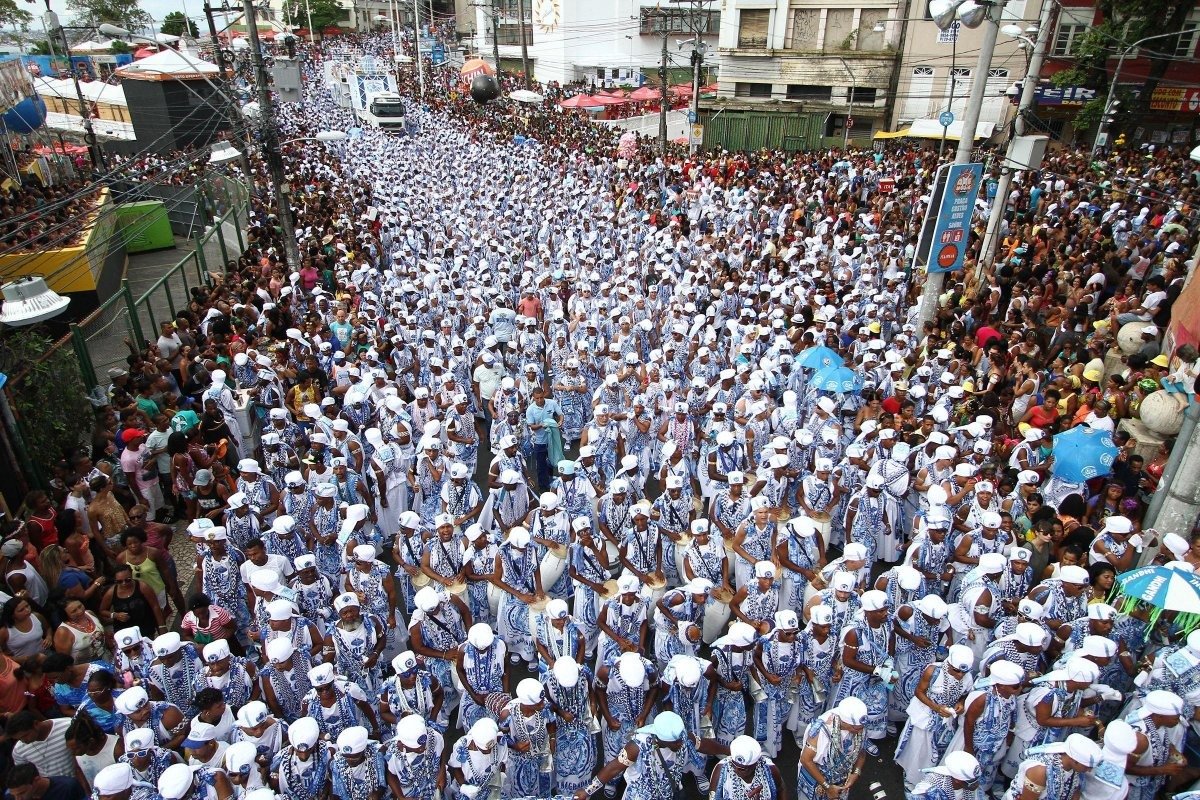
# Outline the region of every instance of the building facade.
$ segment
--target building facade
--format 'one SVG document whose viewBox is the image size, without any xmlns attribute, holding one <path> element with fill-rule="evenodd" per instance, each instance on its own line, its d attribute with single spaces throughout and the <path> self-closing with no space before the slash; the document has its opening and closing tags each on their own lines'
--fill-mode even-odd
<svg viewBox="0 0 1200 800">
<path fill-rule="evenodd" d="M 963 119 L 972 87 L 976 80 L 985 80 L 986 84 L 978 134 L 982 138 L 1003 135 L 1003 130 L 1014 112 L 1014 105 L 1004 93 L 1014 84 L 1024 80 L 1036 31 L 1042 0 L 1008 0 L 1002 12 L 1001 25 L 1014 24 L 1026 30 L 1027 41 L 1000 33 L 987 77 L 976 75 L 977 60 L 984 33 L 982 26 L 971 30 L 958 23 L 943 32 L 934 23 L 928 9 L 929 0 L 910 0 L 905 22 L 887 22 L 885 28 L 889 43 L 901 53 L 896 79 L 896 94 L 889 123 L 889 130 L 908 128 L 924 120 L 934 124 L 943 112 L 950 111 L 959 122 Z"/>
<path fill-rule="evenodd" d="M 538 82 L 565 84 L 581 81 L 602 86 L 639 85 L 644 79 L 657 84 L 664 29 L 667 35 L 670 82 L 690 80 L 692 44 L 683 44 L 698 28 L 709 53 L 708 68 L 714 67 L 720 16 L 719 3 L 670 4 L 639 0 L 496 0 L 476 4 L 474 51 L 490 61 L 498 48 L 502 66 L 508 69 L 521 69 L 521 14 L 524 10 L 526 44 L 532 75 Z"/>
<path fill-rule="evenodd" d="M 765 114 L 785 115 L 788 119 L 768 123 L 784 135 L 785 141 L 762 145 L 794 149 L 819 146 L 848 139 L 863 140 L 886 127 L 888 96 L 898 55 L 886 35 L 887 20 L 898 18 L 897 3 L 884 0 L 834 0 L 830 2 L 799 2 L 795 0 L 726 0 L 719 40 L 721 67 L 717 100 L 705 104 L 705 116 L 715 125 L 729 129 L 734 123 L 718 121 L 721 115 L 737 120 L 763 120 Z M 746 147 L 759 145 L 758 140 L 745 142 Z"/>
<path fill-rule="evenodd" d="M 1147 101 L 1137 96 L 1135 117 L 1121 116 L 1114 135 L 1123 135 L 1126 143 L 1190 146 L 1200 143 L 1200 60 L 1200 1 L 1183 24 L 1179 37 L 1158 39 L 1130 52 L 1121 65 L 1115 81 L 1121 96 L 1128 98 L 1141 94 L 1146 80 L 1152 73 L 1152 64 L 1146 53 L 1166 54 L 1172 58 Z M 1092 145 L 1097 131 L 1075 126 L 1075 116 L 1080 107 L 1096 98 L 1104 102 L 1108 87 L 1052 86 L 1045 79 L 1070 66 L 1081 37 L 1090 28 L 1104 20 L 1094 0 L 1063 0 L 1056 19 L 1054 36 L 1042 74 L 1044 80 L 1036 95 L 1036 114 L 1048 131 L 1064 141 Z M 1114 53 L 1108 60 L 1109 77 L 1114 77 L 1119 57 Z"/>
</svg>

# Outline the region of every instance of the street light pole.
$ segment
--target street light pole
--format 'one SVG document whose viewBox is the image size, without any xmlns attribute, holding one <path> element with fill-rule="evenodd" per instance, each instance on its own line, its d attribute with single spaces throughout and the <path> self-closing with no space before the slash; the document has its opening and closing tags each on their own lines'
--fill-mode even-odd
<svg viewBox="0 0 1200 800">
<path fill-rule="evenodd" d="M 1007 208 L 1008 196 L 1014 171 L 1010 163 L 1019 137 L 1023 136 L 1026 128 L 1024 115 L 1033 108 L 1041 70 L 1049 45 L 1057 14 L 1058 4 L 1053 2 L 1044 2 L 1040 17 L 1037 38 L 1023 84 L 1014 125 L 1014 134 L 1008 142 L 1004 161 L 1001 165 L 1001 172 L 977 263 L 976 276 L 981 279 L 984 270 L 993 263 L 998 244 L 1001 225 Z"/>
<path fill-rule="evenodd" d="M 420 45 L 421 43 L 419 13 L 420 0 L 414 0 L 413 4 L 414 18 L 414 48 L 415 64 L 417 72 L 420 96 L 423 99 L 425 95 L 425 86 L 423 64 Z"/>
<path fill-rule="evenodd" d="M 290 270 L 299 270 L 302 265 L 294 228 L 289 196 L 291 189 L 286 176 L 279 141 L 279 135 L 273 100 L 262 55 L 255 9 L 251 0 L 243 0 L 251 58 L 255 71 L 263 136 L 263 152 L 273 186 L 276 212 L 279 218 L 284 244 L 284 254 Z M 253 179 L 247 174 L 248 183 Z"/>
<path fill-rule="evenodd" d="M 1101 140 L 1107 128 L 1107 118 L 1110 113 L 1113 105 L 1118 81 L 1126 57 L 1144 43 L 1153 40 L 1167 38 L 1177 38 L 1182 34 L 1176 31 L 1142 38 L 1125 47 L 1120 53 L 1114 73 L 1109 85 L 1109 89 L 1100 122 L 1093 143 L 1090 154 L 1094 157 L 1101 146 Z"/>
<path fill-rule="evenodd" d="M 838 59 L 850 77 L 851 85 L 849 89 L 847 118 L 843 128 L 844 132 L 843 143 L 843 151 L 847 150 L 850 131 L 853 125 L 853 117 L 854 99 L 857 87 L 856 78 L 853 71 L 843 57 Z"/>
<path fill-rule="evenodd" d="M 954 164 L 970 164 L 975 134 L 984 99 L 994 49 L 998 38 L 999 26 L 998 20 L 1003 10 L 1006 0 L 977 4 L 982 6 L 983 35 L 964 120 Z M 936 316 L 937 306 L 944 282 L 945 273 L 930 271 L 927 266 L 920 304 L 917 330 L 920 337 L 925 323 L 933 321 Z M 973 0 L 957 0 L 951 5 L 958 11 Z"/>
</svg>

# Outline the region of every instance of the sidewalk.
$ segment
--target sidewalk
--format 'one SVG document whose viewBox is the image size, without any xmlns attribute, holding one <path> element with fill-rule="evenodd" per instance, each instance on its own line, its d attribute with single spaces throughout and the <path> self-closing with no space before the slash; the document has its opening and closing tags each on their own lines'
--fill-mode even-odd
<svg viewBox="0 0 1200 800">
<path fill-rule="evenodd" d="M 233 221 L 222 223 L 219 234 L 204 238 L 202 261 L 196 261 L 196 240 L 175 236 L 175 248 L 128 255 L 125 274 L 130 296 L 136 307 L 136 326 L 130 318 L 128 303 L 119 297 L 114 299 L 99 316 L 88 321 L 83 330 L 88 352 L 97 381 L 102 385 L 108 382 L 107 373 L 110 368 L 126 368 L 129 351 L 123 340 L 127 338 L 140 349 L 142 345 L 137 336 L 139 327 L 141 338 L 152 342 L 158 338 L 160 325 L 188 307 L 192 289 L 204 285 L 209 273 L 223 274 L 226 261 L 239 258 L 246 233 L 239 234 Z M 186 260 L 182 268 L 175 267 Z"/>
</svg>

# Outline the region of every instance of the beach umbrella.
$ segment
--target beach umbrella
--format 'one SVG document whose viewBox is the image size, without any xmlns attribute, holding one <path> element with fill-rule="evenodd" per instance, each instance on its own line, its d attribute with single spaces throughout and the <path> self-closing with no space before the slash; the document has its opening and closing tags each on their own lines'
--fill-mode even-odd
<svg viewBox="0 0 1200 800">
<path fill-rule="evenodd" d="M 1158 565 L 1149 565 L 1120 574 L 1116 579 L 1114 604 L 1128 613 L 1138 601 L 1153 607 L 1151 626 L 1156 623 L 1158 615 L 1163 611 L 1179 612 L 1174 623 L 1188 630 L 1195 628 L 1200 622 L 1200 576 L 1173 567 Z"/>
<path fill-rule="evenodd" d="M 840 393 L 854 393 L 860 391 L 863 385 L 863 378 L 852 369 L 842 366 L 828 366 L 816 373 L 810 385 L 821 391 Z"/>
<path fill-rule="evenodd" d="M 1094 429 L 1085 425 L 1081 425 L 1053 437 L 1051 473 L 1065 480 L 1078 483 L 1109 474 L 1119 451 L 1108 431 Z"/>
<path fill-rule="evenodd" d="M 643 86 L 635 90 L 629 94 L 629 99 L 636 101 L 646 101 L 657 100 L 661 98 L 661 90 L 647 86 Z"/>
<path fill-rule="evenodd" d="M 795 365 L 815 370 L 820 370 L 832 366 L 840 366 L 844 365 L 844 359 L 833 349 L 823 345 L 817 345 L 803 351 L 795 358 Z"/>
</svg>

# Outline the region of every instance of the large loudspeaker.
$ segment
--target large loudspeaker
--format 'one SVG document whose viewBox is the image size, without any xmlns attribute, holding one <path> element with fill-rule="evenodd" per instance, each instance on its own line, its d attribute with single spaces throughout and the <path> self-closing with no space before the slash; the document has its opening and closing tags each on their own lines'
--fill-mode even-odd
<svg viewBox="0 0 1200 800">
<path fill-rule="evenodd" d="M 137 141 L 141 147 L 159 153 L 166 153 L 178 149 L 207 146 L 230 128 L 228 104 L 208 80 L 127 80 L 122 83 Z"/>
</svg>

